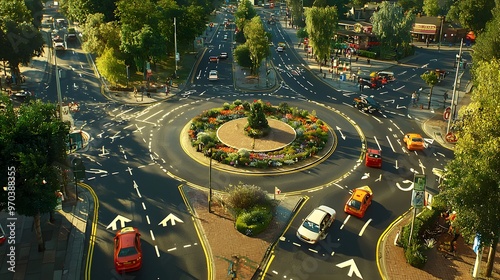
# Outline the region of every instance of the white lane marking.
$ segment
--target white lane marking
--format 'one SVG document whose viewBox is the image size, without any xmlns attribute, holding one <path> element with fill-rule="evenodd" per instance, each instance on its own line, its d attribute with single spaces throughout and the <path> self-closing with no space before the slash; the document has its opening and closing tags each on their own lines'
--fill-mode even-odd
<svg viewBox="0 0 500 280">
<path fill-rule="evenodd" d="M 341 227 L 339 228 L 342 230 L 344 226 L 345 226 L 349 219 L 350 219 L 351 215 L 348 215 L 344 221 Z"/>
<path fill-rule="evenodd" d="M 365 224 L 360 231 L 359 234 L 360 238 L 362 236 L 365 230 L 369 224 L 372 220 L 371 217 Z"/>
<path fill-rule="evenodd" d="M 394 154 L 396 152 L 393 145 L 392 144 L 392 143 L 387 135 L 386 137 L 390 145 L 392 150 L 393 150 Z"/>
<path fill-rule="evenodd" d="M 148 225 L 152 224 L 150 222 L 149 216 L 147 214 L 146 217 Z"/>
<path fill-rule="evenodd" d="M 159 249 L 158 248 L 156 244 L 155 246 L 155 250 L 158 258 L 159 257 L 160 257 Z"/>
<path fill-rule="evenodd" d="M 167 250 L 168 252 L 173 251 L 177 249 L 178 248 L 174 247 L 172 248 L 171 248 Z"/>
<path fill-rule="evenodd" d="M 152 238 L 153 242 L 155 239 L 155 238 L 152 230 L 150 230 L 150 234 Z"/>
<path fill-rule="evenodd" d="M 382 151 L 381 147 L 375 135 L 374 138 L 374 139 L 377 145 L 379 150 Z"/>
</svg>

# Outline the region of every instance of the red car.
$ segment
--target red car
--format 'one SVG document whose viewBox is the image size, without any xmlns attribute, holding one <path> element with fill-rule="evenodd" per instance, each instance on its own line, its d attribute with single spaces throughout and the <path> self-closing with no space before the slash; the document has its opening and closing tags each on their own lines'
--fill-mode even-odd
<svg viewBox="0 0 500 280">
<path fill-rule="evenodd" d="M 380 150 L 372 149 L 367 149 L 365 157 L 365 164 L 368 168 L 369 167 L 381 168 L 382 164 L 382 159 L 381 152 Z"/>
<path fill-rule="evenodd" d="M 364 186 L 359 188 L 354 189 L 351 198 L 345 203 L 344 211 L 348 214 L 355 216 L 359 218 L 363 218 L 367 209 L 371 204 L 373 196 L 372 190 L 368 186 Z"/>
<path fill-rule="evenodd" d="M 129 227 L 125 227 L 117 232 L 114 241 L 114 262 L 116 271 L 120 273 L 139 270 L 142 266 L 142 254 L 140 238 L 140 234 L 137 228 Z"/>
</svg>

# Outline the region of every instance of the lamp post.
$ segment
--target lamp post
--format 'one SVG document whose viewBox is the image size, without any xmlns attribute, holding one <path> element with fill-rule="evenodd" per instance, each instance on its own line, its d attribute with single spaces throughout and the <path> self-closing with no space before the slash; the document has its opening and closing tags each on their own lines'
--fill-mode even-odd
<svg viewBox="0 0 500 280">
<path fill-rule="evenodd" d="M 128 88 L 129 80 L 130 77 L 129 72 L 129 65 L 126 65 L 126 71 L 127 79 L 127 83 L 126 87 Z"/>
<path fill-rule="evenodd" d="M 459 54 L 457 55 L 455 79 L 454 82 L 452 95 L 451 102 L 451 112 L 450 116 L 448 119 L 447 131 L 446 129 L 447 135 L 450 131 L 450 128 L 452 116 L 454 116 L 456 108 L 455 99 L 456 89 L 458 77 L 458 74 L 460 66 L 460 62 L 462 58 L 462 51 L 463 39 L 461 39 Z"/>
<path fill-rule="evenodd" d="M 175 16 L 173 21 L 174 27 L 174 42 L 175 62 L 175 70 L 174 75 L 176 79 L 177 77 L 177 73 L 178 67 L 177 62 L 178 64 L 178 58 L 179 56 L 177 50 L 176 27 L 176 18 Z"/>
<path fill-rule="evenodd" d="M 211 177 L 212 163 L 212 148 L 209 148 L 208 152 L 209 160 L 209 190 L 208 205 L 209 213 L 212 213 L 211 207 L 212 197 L 212 181 Z"/>
</svg>

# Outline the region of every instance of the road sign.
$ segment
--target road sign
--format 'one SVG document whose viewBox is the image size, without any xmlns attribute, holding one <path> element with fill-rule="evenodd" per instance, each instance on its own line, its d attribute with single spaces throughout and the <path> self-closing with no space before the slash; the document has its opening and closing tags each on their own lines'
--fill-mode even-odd
<svg viewBox="0 0 500 280">
<path fill-rule="evenodd" d="M 417 191 L 425 191 L 426 181 L 426 175 L 422 175 L 416 174 L 414 176 L 414 190 Z"/>
<path fill-rule="evenodd" d="M 444 111 L 443 115 L 443 119 L 445 120 L 449 120 L 451 113 L 451 107 L 447 107 Z"/>
<path fill-rule="evenodd" d="M 415 174 L 414 177 L 414 185 L 412 193 L 411 205 L 416 208 L 421 208 L 424 206 L 425 196 L 426 176 L 427 175 L 423 175 Z"/>
</svg>

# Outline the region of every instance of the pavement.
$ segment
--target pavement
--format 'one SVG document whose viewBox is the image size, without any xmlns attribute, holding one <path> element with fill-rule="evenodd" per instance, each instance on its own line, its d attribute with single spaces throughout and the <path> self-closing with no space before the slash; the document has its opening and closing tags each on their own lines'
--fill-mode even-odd
<svg viewBox="0 0 500 280">
<path fill-rule="evenodd" d="M 42 228 L 46 250 L 38 253 L 36 237 L 33 231 L 33 217 L 17 216 L 15 231 L 7 233 L 15 235 L 15 272 L 10 272 L 7 253 L 11 248 L 5 244 L 0 247 L 0 279 L 82 279 L 85 265 L 84 253 L 85 245 L 88 241 L 85 235 L 90 212 L 94 202 L 91 192 L 83 183 L 78 185 L 79 200 L 74 199 L 74 193 L 67 190 L 67 198 L 62 204 L 62 209 L 55 212 L 53 223 L 48 220 L 48 214 L 42 215 Z M 408 104 L 408 114 L 420 124 L 427 135 L 446 148 L 453 149 L 453 144 L 448 143 L 444 137 L 447 131 L 447 124 L 443 119 L 444 105 L 449 105 L 436 97 L 448 92 L 451 99 L 452 77 L 435 87 L 430 110 L 424 109 L 426 104 L 425 94 L 422 94 L 418 105 L 414 107 Z M 392 242 L 388 242 L 396 233 L 400 222 L 409 217 L 403 214 L 381 235 L 378 251 L 380 253 L 378 262 L 383 279 L 409 279 L 406 261 L 400 254 L 390 254 L 397 250 Z M 15 91 L 33 88 L 48 81 L 53 66 L 50 60 L 50 50 L 46 48 L 44 56 L 34 58 L 31 64 L 21 67 L 21 71 L 26 77 L 26 81 Z M 111 101 L 133 105 L 145 105 L 163 101 L 181 94 L 184 88 L 180 85 L 171 89 L 168 95 L 160 89 L 158 94 L 154 94 L 150 97 L 137 95 L 132 92 L 116 92 L 104 91 L 103 95 Z M 235 87 L 242 91 L 270 91 L 276 88 L 278 81 L 278 73 L 273 69 L 267 78 L 249 79 L 245 70 L 233 65 Z M 336 77 L 320 72 L 318 65 L 312 59 L 306 60 L 306 66 L 322 80 L 332 87 L 340 90 L 358 92 L 359 89 L 354 81 L 341 81 Z M 277 214 L 281 231 L 293 214 L 294 210 L 302 198 L 298 197 L 283 197 Z M 369 64 L 362 58 L 357 62 L 353 61 L 352 66 L 363 74 L 389 69 L 398 63 L 373 60 Z M 466 92 L 471 91 L 468 82 L 471 75 L 463 77 L 457 91 L 457 108 L 469 103 L 471 98 Z M 292 47 L 301 55 L 305 57 L 304 49 L 298 47 L 298 40 L 296 36 L 296 30 L 282 25 L 292 41 Z M 210 242 L 211 252 L 216 251 L 227 245 L 227 235 L 224 242 Z M 262 263 L 255 268 L 256 276 L 265 262 L 270 247 L 262 254 Z M 457 275 L 470 275 L 472 264 L 468 263 Z M 7 225 L 7 214 L 0 212 L 0 225 Z M 261 67 L 260 77 L 266 77 L 266 67 Z M 219 228 L 215 227 L 212 232 L 205 232 L 205 235 L 216 234 Z M 74 124 L 70 114 L 62 117 Z M 451 265 L 440 258 L 436 260 L 443 265 Z M 253 247 L 258 255 L 262 253 L 262 248 Z M 217 29 L 208 32 L 208 37 L 212 38 Z M 69 183 L 68 190 L 74 189 L 74 183 Z M 240 243 L 234 250 L 243 247 Z M 400 63 L 406 63 L 403 59 Z"/>
</svg>

